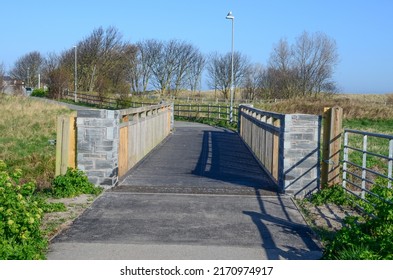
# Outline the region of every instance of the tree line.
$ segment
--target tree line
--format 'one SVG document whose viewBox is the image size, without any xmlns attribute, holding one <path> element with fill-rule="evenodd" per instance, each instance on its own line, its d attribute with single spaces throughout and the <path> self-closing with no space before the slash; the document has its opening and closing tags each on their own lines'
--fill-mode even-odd
<svg viewBox="0 0 393 280">
<path fill-rule="evenodd" d="M 58 54 L 52 53 L 44 56 L 37 51 L 31 52 L 19 58 L 9 73 L 12 78 L 24 81 L 25 85 L 35 87 L 38 82 L 38 74 L 41 74 L 41 81 L 48 86 L 51 97 L 60 99 L 65 89 L 74 91 L 75 55 L 77 62 L 77 90 L 84 92 L 94 92 L 102 96 L 114 95 L 127 96 L 131 93 L 138 94 L 153 90 L 164 96 L 169 94 L 176 95 L 179 91 L 188 90 L 195 93 L 201 90 L 203 75 L 207 79 L 206 83 L 209 88 L 221 92 L 224 98 L 228 99 L 231 85 L 231 53 L 222 54 L 215 52 L 204 56 L 195 45 L 175 39 L 167 41 L 150 39 L 132 43 L 123 40 L 122 34 L 114 27 L 103 28 L 99 27 L 73 47 Z M 291 46 L 286 39 L 281 39 L 274 47 L 266 66 L 250 62 L 246 56 L 239 52 L 234 52 L 234 85 L 237 93 L 248 99 L 263 98 L 286 98 L 319 94 L 323 92 L 334 93 L 337 89 L 333 76 L 338 57 L 335 41 L 322 33 L 310 34 L 304 31 Z M 5 75 L 4 67 L 0 64 L 0 77 Z"/>
</svg>

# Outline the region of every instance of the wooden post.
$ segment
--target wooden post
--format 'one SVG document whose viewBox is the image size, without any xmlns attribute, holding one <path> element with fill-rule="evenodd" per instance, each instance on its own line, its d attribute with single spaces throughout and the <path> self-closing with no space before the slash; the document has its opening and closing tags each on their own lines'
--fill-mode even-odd
<svg viewBox="0 0 393 280">
<path fill-rule="evenodd" d="M 74 112 L 71 116 L 59 116 L 57 122 L 57 127 L 56 150 L 56 163 L 55 176 L 62 175 L 66 173 L 68 167 L 75 168 L 76 166 L 76 117 Z"/>
<path fill-rule="evenodd" d="M 325 108 L 323 118 L 323 141 L 322 160 L 321 183 L 322 187 L 327 187 L 332 186 L 336 184 L 340 184 L 340 156 L 341 144 L 342 124 L 343 108 L 336 106 L 332 108 Z"/>
<path fill-rule="evenodd" d="M 273 146 L 272 165 L 272 175 L 278 182 L 278 177 L 279 171 L 278 173 L 279 167 L 279 133 L 274 132 L 273 135 Z M 281 126 L 280 119 L 274 119 L 273 124 L 275 127 L 279 127 Z"/>
</svg>

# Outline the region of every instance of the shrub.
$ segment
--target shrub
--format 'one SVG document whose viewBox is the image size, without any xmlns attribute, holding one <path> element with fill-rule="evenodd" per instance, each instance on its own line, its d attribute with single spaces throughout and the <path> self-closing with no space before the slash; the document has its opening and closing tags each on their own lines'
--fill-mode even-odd
<svg viewBox="0 0 393 280">
<path fill-rule="evenodd" d="M 36 186 L 32 183 L 19 184 L 19 178 L 22 176 L 21 171 L 17 169 L 13 172 L 6 171 L 7 167 L 3 161 L 0 161 L 0 259 L 43 259 L 45 250 L 47 246 L 47 242 L 42 236 L 40 229 L 40 224 L 42 217 L 43 211 L 33 195 Z"/>
<path fill-rule="evenodd" d="M 47 97 L 48 93 L 47 95 L 48 92 L 43 89 L 34 89 L 31 95 L 31 96 L 45 98 L 43 97 Z"/>
<path fill-rule="evenodd" d="M 97 195 L 102 192 L 102 188 L 96 187 L 90 182 L 89 182 L 87 177 L 83 171 L 76 169 L 68 168 L 66 174 L 57 176 L 53 181 L 51 190 L 50 191 L 53 196 L 58 198 L 67 197 L 72 197 L 77 196 L 83 194 L 92 194 Z"/>
</svg>

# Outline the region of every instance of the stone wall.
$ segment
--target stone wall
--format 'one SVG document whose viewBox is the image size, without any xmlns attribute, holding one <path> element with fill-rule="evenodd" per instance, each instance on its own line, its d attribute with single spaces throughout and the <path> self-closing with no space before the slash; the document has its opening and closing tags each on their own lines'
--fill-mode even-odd
<svg viewBox="0 0 393 280">
<path fill-rule="evenodd" d="M 77 116 L 77 164 L 79 169 L 85 171 L 90 181 L 96 185 L 100 185 L 105 188 L 109 188 L 115 185 L 118 179 L 118 161 L 119 131 L 119 111 L 103 110 L 79 110 Z"/>
<path fill-rule="evenodd" d="M 284 168 L 285 192 L 302 197 L 319 187 L 320 181 L 320 141 L 321 117 L 315 115 L 289 114 L 285 116 L 284 145 Z"/>
</svg>

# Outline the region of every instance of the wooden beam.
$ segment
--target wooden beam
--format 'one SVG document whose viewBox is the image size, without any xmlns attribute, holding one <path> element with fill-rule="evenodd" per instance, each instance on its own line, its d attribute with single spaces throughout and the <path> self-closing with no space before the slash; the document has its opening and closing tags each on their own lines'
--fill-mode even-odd
<svg viewBox="0 0 393 280">
<path fill-rule="evenodd" d="M 322 162 L 321 181 L 322 187 L 332 186 L 336 184 L 340 184 L 340 156 L 341 144 L 342 124 L 343 108 L 336 106 L 330 108 L 325 108 L 323 118 L 323 137 Z"/>
</svg>

